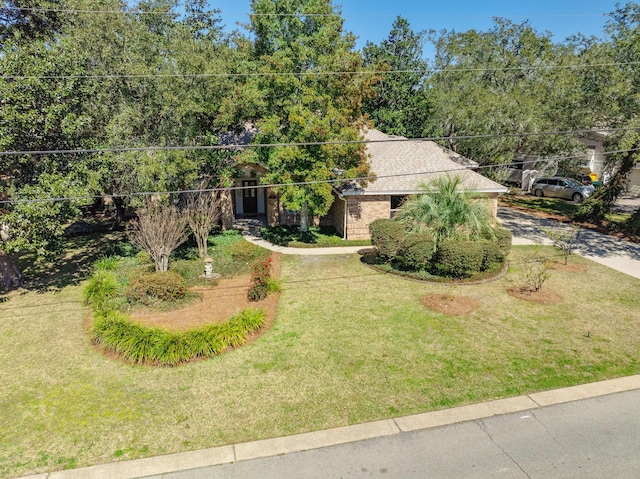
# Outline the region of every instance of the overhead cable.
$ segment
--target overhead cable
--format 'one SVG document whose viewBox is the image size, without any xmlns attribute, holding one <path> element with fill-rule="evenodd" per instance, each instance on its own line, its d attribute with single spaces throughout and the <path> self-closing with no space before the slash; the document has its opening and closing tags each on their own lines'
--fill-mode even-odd
<svg viewBox="0 0 640 479">
<path fill-rule="evenodd" d="M 318 184 L 338 184 L 348 182 L 357 182 L 372 181 L 379 178 L 385 178 L 415 176 L 460 172 L 474 170 L 496 168 L 507 168 L 509 164 L 501 163 L 499 164 L 482 165 L 471 167 L 464 167 L 418 172 L 363 176 L 359 177 L 337 178 L 299 182 L 285 183 L 261 184 L 249 186 L 218 187 L 214 188 L 192 189 L 165 191 L 151 191 L 95 195 L 40 198 L 9 200 L 1 200 L 0 204 L 47 203 L 53 202 L 93 200 L 103 198 L 120 198 L 140 196 L 165 195 L 207 193 L 253 189 L 274 188 L 297 186 L 308 186 Z M 585 158 L 585 154 L 577 155 L 540 158 L 535 159 L 536 162 L 553 161 L 564 161 Z M 599 153 L 603 155 L 640 151 L 640 148 L 606 151 Z"/>
</svg>

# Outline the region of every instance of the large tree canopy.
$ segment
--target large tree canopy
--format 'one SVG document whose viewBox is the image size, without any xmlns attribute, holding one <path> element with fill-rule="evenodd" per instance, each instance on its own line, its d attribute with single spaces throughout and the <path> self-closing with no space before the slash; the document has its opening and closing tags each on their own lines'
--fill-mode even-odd
<svg viewBox="0 0 640 479">
<path fill-rule="evenodd" d="M 368 172 L 363 146 L 356 144 L 324 144 L 298 147 L 292 143 L 351 141 L 360 139 L 359 126 L 363 81 L 357 73 L 361 68 L 361 56 L 354 49 L 355 40 L 352 34 L 343 31 L 343 20 L 337 8 L 328 0 L 293 0 L 285 2 L 270 0 L 252 0 L 251 29 L 255 35 L 254 56 L 262 74 L 257 78 L 254 91 L 258 92 L 249 111 L 254 110 L 259 132 L 255 139 L 257 143 L 281 144 L 282 146 L 262 148 L 249 152 L 244 158 L 248 161 L 257 161 L 267 166 L 268 172 L 264 179 L 267 183 L 283 185 L 278 187 L 282 201 L 288 209 L 300 211 L 302 231 L 307 230 L 310 216 L 326 214 L 333 201 L 331 184 L 321 182 L 331 178 L 333 169 L 343 170 L 347 176 L 364 176 Z M 338 74 L 326 74 L 330 72 L 349 72 Z"/>
</svg>

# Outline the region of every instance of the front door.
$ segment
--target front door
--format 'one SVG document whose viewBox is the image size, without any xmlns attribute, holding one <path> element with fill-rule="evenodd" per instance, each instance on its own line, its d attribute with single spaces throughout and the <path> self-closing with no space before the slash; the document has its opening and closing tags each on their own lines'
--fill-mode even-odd
<svg viewBox="0 0 640 479">
<path fill-rule="evenodd" d="M 242 180 L 243 191 L 243 210 L 244 214 L 253 215 L 258 214 L 257 189 L 257 180 Z"/>
</svg>

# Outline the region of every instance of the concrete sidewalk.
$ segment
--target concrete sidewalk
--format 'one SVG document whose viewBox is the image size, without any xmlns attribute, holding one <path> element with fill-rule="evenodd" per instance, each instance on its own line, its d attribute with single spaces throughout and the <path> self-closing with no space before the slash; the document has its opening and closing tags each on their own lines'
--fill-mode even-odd
<svg viewBox="0 0 640 479">
<path fill-rule="evenodd" d="M 575 253 L 601 264 L 634 277 L 640 278 L 640 244 L 634 243 L 588 229 L 580 228 L 576 244 Z M 512 232 L 514 245 L 533 244 L 553 244 L 544 231 L 548 230 L 571 230 L 571 225 L 561 223 L 555 220 L 542 218 L 524 213 L 513 209 L 499 207 L 498 216 L 504 227 Z"/>
<path fill-rule="evenodd" d="M 640 389 L 640 375 L 627 377 L 555 390 L 542 392 L 421 414 L 284 437 L 263 440 L 190 452 L 112 463 L 77 469 L 34 475 L 24 479 L 135 479 L 197 469 L 255 459 L 277 456 L 382 437 L 397 438 L 411 432 L 482 419 L 516 412 L 531 411 L 544 407 L 612 394 Z"/>
</svg>

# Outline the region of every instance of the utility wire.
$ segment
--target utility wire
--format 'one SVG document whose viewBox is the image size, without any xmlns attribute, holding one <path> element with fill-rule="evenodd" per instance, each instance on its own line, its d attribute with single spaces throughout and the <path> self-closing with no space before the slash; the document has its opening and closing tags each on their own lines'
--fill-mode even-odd
<svg viewBox="0 0 640 479">
<path fill-rule="evenodd" d="M 306 186 L 320 184 L 334 184 L 338 183 L 371 181 L 381 178 L 387 178 L 415 176 L 460 172 L 474 170 L 496 168 L 508 168 L 509 164 L 500 163 L 470 167 L 450 168 L 446 169 L 417 172 L 382 175 L 373 175 L 357 177 L 343 178 L 286 183 L 261 184 L 250 186 L 242 186 L 207 188 L 182 190 L 162 191 L 151 191 L 115 194 L 89 195 L 82 195 L 66 197 L 26 199 L 18 200 L 2 200 L 0 204 L 48 203 L 53 202 L 91 200 L 103 198 L 121 198 L 138 196 L 207 193 L 254 189 L 287 187 L 294 186 Z M 564 161 L 585 158 L 585 154 L 580 155 L 540 158 L 534 160 L 535 162 L 556 161 Z M 601 155 L 633 152 L 640 151 L 640 147 L 635 149 L 616 150 L 601 152 Z"/>
<path fill-rule="evenodd" d="M 355 145 L 360 144 L 423 141 L 461 140 L 497 138 L 517 138 L 537 136 L 554 136 L 575 135 L 593 133 L 593 129 L 576 130 L 532 133 L 516 133 L 494 134 L 408 138 L 401 137 L 376 140 L 348 140 L 305 142 L 239 144 L 200 145 L 186 146 L 163 146 L 129 147 L 100 148 L 90 149 L 45 150 L 0 151 L 0 156 L 39 155 L 112 153 L 135 152 L 176 151 L 201 151 L 256 148 L 320 146 L 329 145 Z M 597 129 L 598 132 L 638 131 L 640 127 Z"/>
<path fill-rule="evenodd" d="M 132 15 L 146 14 L 151 15 L 181 15 L 181 13 L 172 10 L 164 11 L 109 10 L 72 9 L 54 8 L 24 7 L 3 7 L 7 10 L 44 13 L 48 12 L 65 13 L 115 14 Z M 396 17 L 398 13 L 295 13 L 270 13 L 248 12 L 226 12 L 223 14 L 231 16 L 262 16 L 285 17 L 360 17 Z M 532 15 L 522 14 L 512 15 L 506 14 L 499 17 L 516 18 L 585 18 L 604 17 L 609 16 L 604 13 L 600 14 L 594 13 L 592 14 L 540 14 Z M 448 14 L 416 14 L 412 13 L 411 17 L 444 18 L 463 18 L 467 19 L 480 18 L 495 18 L 497 15 L 470 15 Z"/>
<path fill-rule="evenodd" d="M 461 72 L 487 72 L 533 70 L 548 70 L 559 69 L 563 70 L 597 68 L 640 65 L 640 60 L 630 62 L 590 63 L 567 65 L 531 65 L 511 67 L 486 67 L 470 68 L 453 65 L 443 68 L 421 69 L 386 70 L 335 71 L 275 72 L 216 73 L 165 73 L 143 74 L 113 74 L 77 75 L 1 75 L 0 79 L 7 80 L 31 80 L 35 79 L 52 80 L 87 79 L 136 79 L 159 78 L 232 78 L 259 77 L 293 77 L 316 76 L 363 75 L 412 74 L 419 74 L 426 75 L 432 73 L 444 73 L 449 74 Z"/>
</svg>

